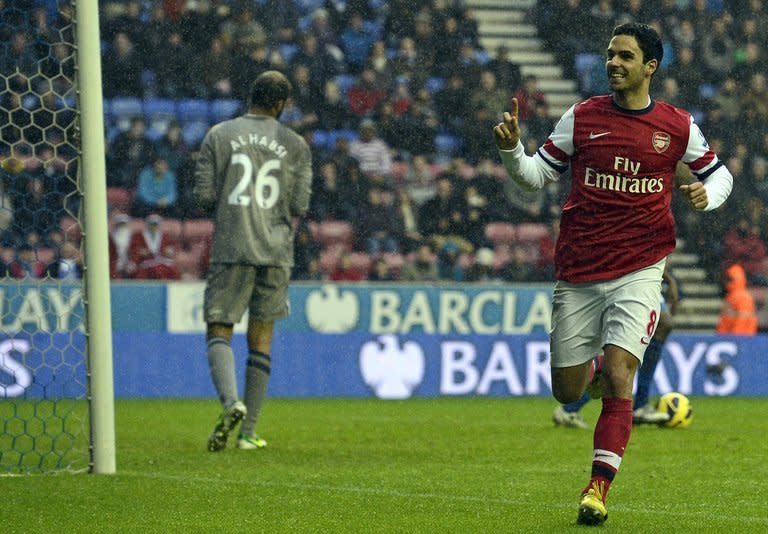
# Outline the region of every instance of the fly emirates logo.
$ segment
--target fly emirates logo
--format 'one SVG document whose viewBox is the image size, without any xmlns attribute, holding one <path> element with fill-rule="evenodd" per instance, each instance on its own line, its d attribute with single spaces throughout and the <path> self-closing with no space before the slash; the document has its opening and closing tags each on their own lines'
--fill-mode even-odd
<svg viewBox="0 0 768 534">
<path fill-rule="evenodd" d="M 587 166 L 585 168 L 584 183 L 586 187 L 635 194 L 651 194 L 663 192 L 663 180 L 659 177 L 639 177 L 640 163 L 617 155 L 614 159 L 614 171 L 610 173 L 602 172 Z"/>
</svg>

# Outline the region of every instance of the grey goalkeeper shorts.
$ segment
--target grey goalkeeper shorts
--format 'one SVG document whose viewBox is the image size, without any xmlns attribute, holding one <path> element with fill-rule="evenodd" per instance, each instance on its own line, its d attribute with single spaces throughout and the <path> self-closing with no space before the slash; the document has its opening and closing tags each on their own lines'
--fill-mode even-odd
<svg viewBox="0 0 768 534">
<path fill-rule="evenodd" d="M 288 287 L 291 271 L 291 267 L 241 265 L 241 264 L 219 264 L 210 264 L 206 279 L 206 287 L 204 295 L 204 318 L 207 323 L 238 324 L 247 308 L 250 318 L 265 322 L 273 321 L 287 317 L 290 312 L 288 297 Z"/>
</svg>

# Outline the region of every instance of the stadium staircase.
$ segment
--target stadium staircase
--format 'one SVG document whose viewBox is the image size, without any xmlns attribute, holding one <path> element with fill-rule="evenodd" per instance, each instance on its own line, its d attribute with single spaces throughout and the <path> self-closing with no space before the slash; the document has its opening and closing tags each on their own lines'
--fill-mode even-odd
<svg viewBox="0 0 768 534">
<path fill-rule="evenodd" d="M 511 60 L 519 64 L 523 76 L 534 74 L 537 78 L 539 87 L 545 94 L 550 105 L 550 117 L 558 119 L 570 106 L 581 98 L 576 81 L 564 78 L 562 69 L 553 54 L 545 50 L 545 46 L 529 16 L 536 4 L 536 0 L 467 0 L 467 5 L 473 8 L 479 26 L 480 42 L 491 57 L 495 56 L 496 48 L 503 43 L 509 47 Z M 709 333 L 713 331 L 717 322 L 722 299 L 719 285 L 708 279 L 707 271 L 700 267 L 698 254 L 686 250 L 684 243 L 680 240 L 677 251 L 669 257 L 669 266 L 679 282 L 681 291 L 684 296 L 675 319 L 675 328 L 680 331 Z"/>
<path fill-rule="evenodd" d="M 509 58 L 519 65 L 523 76 L 533 75 L 537 77 L 539 89 L 545 93 L 549 106 L 550 117 L 557 119 L 574 103 L 580 99 L 576 80 L 564 79 L 562 69 L 553 54 L 546 51 L 543 40 L 539 38 L 537 26 L 531 22 L 529 14 L 536 4 L 536 0 L 467 0 L 466 4 L 473 9 L 479 26 L 480 42 L 490 56 L 494 58 L 498 46 L 503 43 L 509 46 Z"/>
</svg>

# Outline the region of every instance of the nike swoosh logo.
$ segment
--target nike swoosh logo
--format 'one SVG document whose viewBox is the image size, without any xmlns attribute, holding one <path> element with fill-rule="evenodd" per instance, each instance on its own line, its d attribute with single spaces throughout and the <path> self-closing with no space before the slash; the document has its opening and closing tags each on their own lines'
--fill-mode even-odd
<svg viewBox="0 0 768 534">
<path fill-rule="evenodd" d="M 644 337 L 640 339 L 641 344 L 648 345 L 649 343 L 649 341 L 647 337 Z"/>
<path fill-rule="evenodd" d="M 590 140 L 598 138 L 609 134 L 613 132 L 608 131 L 610 132 L 605 132 L 594 134 L 596 133 L 590 132 L 589 137 Z"/>
</svg>

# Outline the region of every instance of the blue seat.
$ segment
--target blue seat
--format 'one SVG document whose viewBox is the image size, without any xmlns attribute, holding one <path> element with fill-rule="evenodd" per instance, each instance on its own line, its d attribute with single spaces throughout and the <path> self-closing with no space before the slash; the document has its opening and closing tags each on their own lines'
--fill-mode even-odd
<svg viewBox="0 0 768 534">
<path fill-rule="evenodd" d="M 230 119 L 238 115 L 241 111 L 242 103 L 240 100 L 232 99 L 216 99 L 211 102 L 210 107 L 210 120 L 215 123 Z"/>
<path fill-rule="evenodd" d="M 176 105 L 175 100 L 163 98 L 149 98 L 144 101 L 143 108 L 145 117 L 149 120 L 156 114 L 161 114 L 173 116 L 175 117 L 176 113 Z"/>
<path fill-rule="evenodd" d="M 425 87 L 430 94 L 434 94 L 440 91 L 444 87 L 445 83 L 445 79 L 441 77 L 429 77 L 425 83 Z"/>
<path fill-rule="evenodd" d="M 436 152 L 441 155 L 453 156 L 456 155 L 461 147 L 461 139 L 453 135 L 441 134 L 435 135 L 434 143 Z"/>
<path fill-rule="evenodd" d="M 313 130 L 312 141 L 312 145 L 323 150 L 334 148 L 328 144 L 329 140 L 329 133 L 324 130 Z"/>
<path fill-rule="evenodd" d="M 197 148 L 202 141 L 210 126 L 208 121 L 190 121 L 184 123 L 182 126 L 182 138 L 187 145 L 192 148 Z"/>
<path fill-rule="evenodd" d="M 339 74 L 334 79 L 340 90 L 346 99 L 349 90 L 355 82 L 355 76 L 350 74 Z"/>
<path fill-rule="evenodd" d="M 131 118 L 143 115 L 143 105 L 141 99 L 134 97 L 116 97 L 111 100 L 110 107 L 110 113 L 116 120 L 131 119 Z"/>
<path fill-rule="evenodd" d="M 178 119 L 182 122 L 199 121 L 208 121 L 210 114 L 210 105 L 208 100 L 202 99 L 184 99 L 177 102 L 176 111 Z"/>
</svg>

